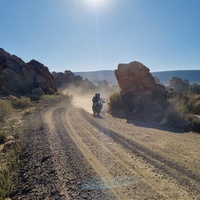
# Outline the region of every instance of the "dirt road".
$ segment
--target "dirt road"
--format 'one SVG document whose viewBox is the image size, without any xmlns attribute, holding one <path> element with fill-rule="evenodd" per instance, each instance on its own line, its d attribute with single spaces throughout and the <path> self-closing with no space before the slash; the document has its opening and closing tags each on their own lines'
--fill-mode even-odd
<svg viewBox="0 0 200 200">
<path fill-rule="evenodd" d="M 21 157 L 21 178 L 18 187 L 13 194 L 13 199 L 106 199 L 134 200 L 153 199 L 200 199 L 200 135 L 195 133 L 189 133 L 172 130 L 165 130 L 158 125 L 146 122 L 128 121 L 124 119 L 114 118 L 104 111 L 100 117 L 94 117 L 83 109 L 60 105 L 52 108 L 47 108 L 41 112 L 43 113 L 35 118 L 32 114 L 28 117 L 32 120 L 32 130 L 27 136 L 28 143 L 26 149 Z"/>
</svg>

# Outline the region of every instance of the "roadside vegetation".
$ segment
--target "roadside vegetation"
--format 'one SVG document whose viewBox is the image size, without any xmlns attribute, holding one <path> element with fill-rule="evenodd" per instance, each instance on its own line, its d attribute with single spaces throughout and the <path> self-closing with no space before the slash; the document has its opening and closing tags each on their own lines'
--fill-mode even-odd
<svg viewBox="0 0 200 200">
<path fill-rule="evenodd" d="M 11 110 L 11 103 L 8 101 L 7 101 L 0 99 L 0 122 L 4 122 L 5 119 L 9 114 Z"/>
<path fill-rule="evenodd" d="M 174 108 L 176 112 L 182 120 L 188 121 L 191 128 L 193 130 L 200 133 L 200 94 L 188 94 L 184 95 L 179 93 L 170 98 L 169 101 Z"/>
<path fill-rule="evenodd" d="M 72 100 L 73 97 L 67 93 L 68 94 L 65 94 L 60 91 L 61 92 L 57 92 L 53 95 L 44 95 L 40 97 L 40 100 L 44 103 L 48 105 L 59 103 L 63 102 L 62 103 L 70 104 Z"/>
<path fill-rule="evenodd" d="M 132 114 L 133 117 L 137 116 L 138 120 L 140 116 L 146 116 L 147 119 L 152 120 L 150 119 L 157 120 L 159 123 L 165 117 L 169 123 L 173 123 L 175 125 L 181 122 L 184 122 L 184 126 L 187 125 L 187 129 L 195 131 L 200 133 L 200 94 L 185 94 L 177 93 L 173 92 L 173 94 L 169 93 L 165 102 L 157 96 L 151 100 L 147 98 L 143 98 L 139 97 L 132 99 L 129 97 L 125 98 L 119 93 L 115 93 L 110 95 L 108 103 L 110 113 L 114 115 L 118 115 L 119 116 L 124 114 L 127 118 L 127 111 Z M 162 113 L 158 112 L 162 109 Z M 147 114 L 151 112 L 151 116 Z M 163 104 L 159 103 L 163 101 Z"/>
<path fill-rule="evenodd" d="M 38 98 L 34 101 L 27 97 L 22 97 L 19 99 L 15 97 L 11 96 L 6 98 L 0 99 L 0 199 L 5 200 L 3 199 L 8 198 L 13 189 L 14 183 L 16 185 L 19 168 L 19 157 L 20 153 L 26 145 L 26 141 L 25 137 L 26 133 L 29 129 L 29 128 L 25 126 L 23 122 L 19 123 L 20 119 L 16 119 L 18 115 L 22 117 L 27 114 L 31 113 L 33 111 L 38 108 L 42 108 L 45 106 L 50 106 L 59 103 L 63 102 L 69 104 L 71 103 L 72 97 L 68 94 L 63 94 L 62 92 L 58 92 L 53 95 L 45 95 Z"/>
<path fill-rule="evenodd" d="M 26 132 L 26 128 L 22 125 L 21 126 L 15 125 L 19 122 L 18 121 L 17 119 L 12 116 L 14 116 L 25 109 L 30 107 L 34 105 L 30 101 L 28 97 L 23 97 L 20 99 L 15 98 L 11 100 L 10 98 L 0 99 L 0 199 L 4 199 L 7 198 L 12 190 L 14 183 L 14 179 L 16 178 L 18 171 L 18 159 L 20 152 L 23 148 L 25 144 L 24 137 L 24 133 Z"/>
<path fill-rule="evenodd" d="M 31 98 L 26 97 L 22 97 L 19 99 L 17 99 L 11 102 L 12 107 L 15 109 L 23 109 L 33 106 L 33 104 L 30 99 Z"/>
<path fill-rule="evenodd" d="M 1 131 L 1 135 L 3 133 L 5 139 L 4 140 L 4 146 L 2 152 L 1 150 L 0 159 L 0 199 L 4 199 L 9 197 L 9 195 L 12 191 L 14 185 L 14 181 L 17 179 L 19 167 L 18 165 L 19 163 L 19 156 L 21 151 L 25 146 L 25 141 L 23 138 L 23 134 L 27 131 L 25 129 L 21 130 L 16 130 L 18 131 L 14 137 L 9 136 L 9 138 L 5 132 Z"/>
<path fill-rule="evenodd" d="M 123 107 L 120 93 L 118 92 L 114 92 L 116 93 L 111 94 L 109 98 L 109 102 L 108 103 L 109 109 L 111 112 L 116 110 L 118 109 L 122 109 Z"/>
</svg>

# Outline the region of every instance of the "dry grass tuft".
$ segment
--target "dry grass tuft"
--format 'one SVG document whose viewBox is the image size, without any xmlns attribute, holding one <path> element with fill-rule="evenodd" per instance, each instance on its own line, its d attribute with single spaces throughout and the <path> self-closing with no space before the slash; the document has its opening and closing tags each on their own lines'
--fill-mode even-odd
<svg viewBox="0 0 200 200">
<path fill-rule="evenodd" d="M 9 114 L 11 110 L 11 106 L 10 101 L 6 100 L 4 100 L 0 99 L 0 122 L 4 122 L 5 119 Z"/>
<path fill-rule="evenodd" d="M 31 98 L 25 97 L 21 97 L 21 98 L 11 102 L 12 107 L 15 109 L 23 109 L 29 107 L 31 107 L 33 105 L 30 99 Z"/>
</svg>

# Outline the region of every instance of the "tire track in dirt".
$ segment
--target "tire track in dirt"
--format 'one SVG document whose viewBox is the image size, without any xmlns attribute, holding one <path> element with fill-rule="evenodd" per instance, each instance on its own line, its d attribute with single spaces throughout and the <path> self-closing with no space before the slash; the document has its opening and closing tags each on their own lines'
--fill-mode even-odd
<svg viewBox="0 0 200 200">
<path fill-rule="evenodd" d="M 115 195 L 115 198 L 120 200 L 124 198 L 123 197 L 122 194 L 119 193 L 114 190 L 113 188 L 117 187 L 117 186 L 113 177 L 109 172 L 107 168 L 103 165 L 102 166 L 102 161 L 98 158 L 96 156 L 93 151 L 89 148 L 87 143 L 84 141 L 83 137 L 81 137 L 79 132 L 83 133 L 83 129 L 77 128 L 77 126 L 75 126 L 81 122 L 78 122 L 77 124 L 77 119 L 74 121 L 70 122 L 72 117 L 75 114 L 73 113 L 69 114 L 69 109 L 62 117 L 63 122 L 62 122 L 67 130 L 69 131 L 69 134 L 70 136 L 77 145 L 77 146 L 80 150 L 83 156 L 85 156 L 86 159 L 89 165 L 91 165 L 93 168 L 97 173 L 102 181 L 102 183 L 95 182 L 91 183 L 88 183 L 86 187 L 91 188 L 96 187 L 97 189 L 106 190 L 108 189 L 109 190 Z"/>
<path fill-rule="evenodd" d="M 110 137 L 117 143 L 121 145 L 126 149 L 130 151 L 134 154 L 137 155 L 147 162 L 154 166 L 156 169 L 168 175 L 178 181 L 180 185 L 182 185 L 186 188 L 188 192 L 192 192 L 199 195 L 200 193 L 200 189 L 195 185 L 200 185 L 200 177 L 197 175 L 189 171 L 182 166 L 179 165 L 166 159 L 158 154 L 150 150 L 136 142 L 127 138 L 123 135 L 107 128 L 100 123 L 83 110 L 80 110 L 80 112 L 83 116 L 86 119 L 94 126 L 98 129 L 103 132 Z"/>
<path fill-rule="evenodd" d="M 48 140 L 52 155 L 54 166 L 56 172 L 59 180 L 59 184 L 60 192 L 66 200 L 69 200 L 70 198 L 67 191 L 65 186 L 64 185 L 62 176 L 61 161 L 60 157 L 64 157 L 64 155 L 63 151 L 60 151 L 61 142 L 59 139 L 59 134 L 56 130 L 56 125 L 54 120 L 53 119 L 53 115 L 56 110 L 60 108 L 58 107 L 54 107 L 56 108 L 51 109 L 44 113 L 43 114 L 43 120 L 47 128 L 48 132 Z"/>
<path fill-rule="evenodd" d="M 13 191 L 11 195 L 11 199 L 22 200 L 26 200 L 43 199 L 45 200 L 50 199 L 54 200 L 59 199 L 63 199 L 63 195 L 61 194 L 60 185 L 57 174 L 55 170 L 54 160 L 52 154 L 49 141 L 49 134 L 44 125 L 41 113 L 41 110 L 37 109 L 32 115 L 32 113 L 26 116 L 25 117 L 26 126 L 30 127 L 26 135 L 26 145 L 21 154 L 20 153 L 19 166 L 19 177 L 17 177 L 16 184 L 13 189 Z M 46 112 L 47 108 L 42 111 Z"/>
<path fill-rule="evenodd" d="M 66 115 L 66 120 L 68 124 L 70 120 L 72 120 L 71 124 L 74 128 L 73 132 L 77 130 L 82 130 L 76 132 L 86 145 L 90 148 L 97 158 L 101 160 L 103 165 L 107 168 L 109 174 L 105 176 L 109 177 L 112 176 L 113 181 L 113 185 L 107 185 L 108 188 L 113 188 L 120 194 L 124 194 L 119 199 L 130 199 L 134 197 L 134 199 L 139 199 L 143 198 L 150 199 L 166 199 L 167 197 L 164 192 L 160 193 L 157 191 L 158 182 L 156 185 L 149 182 L 143 178 L 141 183 L 141 177 L 142 175 L 140 171 L 135 168 L 135 163 L 131 162 L 132 158 L 118 145 L 108 138 L 105 134 L 101 133 L 94 127 L 83 118 L 77 110 L 72 108 L 68 112 Z M 73 123 L 77 120 L 82 123 Z M 138 173 L 140 178 L 138 180 Z M 101 176 L 103 175 L 101 172 Z"/>
<path fill-rule="evenodd" d="M 167 127 L 160 125 L 157 123 L 153 123 L 138 121 L 133 121 L 123 120 L 119 118 L 115 118 L 115 120 L 112 120 L 112 116 L 107 113 L 105 113 L 106 120 L 101 120 L 102 126 L 104 123 L 107 128 L 108 126 L 107 121 L 113 121 L 109 125 L 109 129 L 118 132 L 122 132 L 121 124 L 126 124 L 126 126 L 123 126 L 123 134 L 125 134 L 127 138 L 133 139 L 138 143 L 156 152 L 164 157 L 168 160 L 172 160 L 170 161 L 175 162 L 187 168 L 195 174 L 197 174 L 200 176 L 198 164 L 200 163 L 200 145 L 199 147 L 200 139 L 199 134 L 192 132 L 184 132 L 180 128 L 179 130 L 171 127 Z M 190 164 L 193 163 L 193 165 Z"/>
<path fill-rule="evenodd" d="M 163 154 L 153 150 L 148 143 L 143 143 L 134 138 L 134 134 L 127 136 L 123 128 L 131 128 L 124 123 L 116 129 L 110 126 L 110 122 L 114 126 L 117 120 L 111 116 L 109 120 L 96 118 L 83 110 L 77 108 L 60 105 L 53 107 L 48 107 L 44 109 L 42 115 L 38 112 L 38 118 L 34 120 L 35 124 L 33 124 L 34 130 L 29 135 L 29 144 L 24 155 L 24 168 L 21 185 L 18 186 L 19 190 L 14 199 L 70 199 L 74 200 L 83 199 L 98 199 L 113 200 L 118 199 L 122 200 L 131 199 L 137 200 L 144 199 L 178 199 L 185 200 L 198 198 L 200 197 L 198 188 L 199 182 L 198 178 L 194 180 L 192 175 L 198 176 L 192 171 L 186 170 L 178 161 L 178 164 L 172 162 Z M 142 133 L 148 131 L 142 128 L 137 130 Z M 178 171 L 177 167 L 183 167 Z M 185 182 L 181 183 L 182 180 L 186 180 Z"/>
<path fill-rule="evenodd" d="M 51 143 L 51 149 L 53 154 L 54 162 L 55 167 L 56 165 L 56 170 L 61 186 L 61 190 L 66 199 L 117 199 L 114 195 L 109 192 L 100 190 L 99 188 L 88 188 L 83 186 L 88 184 L 88 182 L 102 184 L 100 179 L 98 175 L 88 163 L 84 156 L 77 146 L 77 142 L 73 140 L 70 136 L 70 134 L 66 128 L 66 125 L 63 114 L 67 109 L 67 108 L 61 106 L 49 111 L 44 114 L 44 120 L 49 128 L 49 143 Z"/>
<path fill-rule="evenodd" d="M 123 150 L 123 148 L 112 140 L 108 135 L 97 129 L 87 121 L 83 115 L 81 115 L 80 110 L 75 108 L 71 108 L 68 116 L 68 120 L 72 120 L 71 124 L 73 124 L 75 130 L 79 130 L 77 134 L 81 137 L 86 144 L 90 147 L 97 157 L 102 158 L 102 163 L 107 167 L 109 172 L 115 179 L 120 179 L 120 175 L 125 183 L 127 178 L 123 174 L 126 170 L 125 174 L 129 177 L 138 181 L 134 183 L 129 180 L 129 185 L 126 189 L 122 183 L 121 188 L 121 193 L 129 194 L 129 198 L 125 194 L 123 199 L 130 199 L 132 196 L 135 199 L 139 199 L 143 198 L 150 199 L 190 199 L 190 194 L 183 188 L 178 186 L 176 182 L 165 176 L 167 175 L 160 174 L 154 170 L 151 166 L 147 165 L 144 162 L 143 164 L 137 159 L 138 155 L 134 156 L 134 159 L 132 153 Z M 110 162 L 113 163 L 109 168 Z M 80 123 L 76 123 L 77 120 Z M 139 163 L 139 169 L 137 164 Z M 115 174 L 116 171 L 119 174 Z M 107 162 L 108 158 L 110 160 Z M 136 195 L 138 191 L 138 196 Z M 120 184 L 117 185 L 120 187 Z M 94 144 L 96 145 L 94 148 Z M 133 187 L 130 185 L 134 185 Z"/>
</svg>

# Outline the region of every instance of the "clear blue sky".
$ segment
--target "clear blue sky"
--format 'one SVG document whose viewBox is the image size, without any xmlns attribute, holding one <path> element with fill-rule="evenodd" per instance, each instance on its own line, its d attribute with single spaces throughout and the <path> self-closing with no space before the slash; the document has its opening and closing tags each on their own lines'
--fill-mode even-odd
<svg viewBox="0 0 200 200">
<path fill-rule="evenodd" d="M 48 67 L 50 71 L 62 72 L 65 70 L 70 70 L 74 72 L 81 71 L 112 70 L 117 69 L 118 63 L 128 63 L 132 61 L 140 61 L 149 68 L 151 72 L 174 70 L 200 69 L 200 0 L 95 0 L 0 0 L 0 47 L 12 54 L 19 56 L 26 62 L 32 59 L 36 59 Z"/>
</svg>

